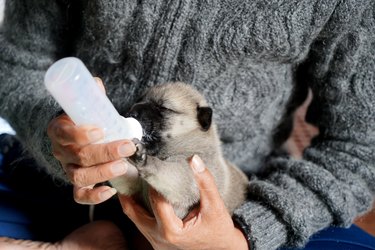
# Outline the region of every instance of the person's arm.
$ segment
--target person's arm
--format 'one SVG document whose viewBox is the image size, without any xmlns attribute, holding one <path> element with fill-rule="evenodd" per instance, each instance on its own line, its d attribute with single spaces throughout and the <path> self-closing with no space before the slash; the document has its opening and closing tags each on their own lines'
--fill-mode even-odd
<svg viewBox="0 0 375 250">
<path fill-rule="evenodd" d="M 0 77 L 1 81 L 0 96 L 0 115 L 6 119 L 16 131 L 18 137 L 26 147 L 39 162 L 42 166 L 49 166 L 48 171 L 58 178 L 64 178 L 62 170 L 51 154 L 50 145 L 46 134 L 48 122 L 56 115 L 60 108 L 47 93 L 43 84 L 44 73 L 48 67 L 60 56 L 65 52 L 64 32 L 66 27 L 65 18 L 66 12 L 64 6 L 56 1 L 44 0 L 15 0 L 13 1 L 5 1 L 5 11 L 3 24 L 0 31 Z"/>
<path fill-rule="evenodd" d="M 375 8 L 373 3 L 364 4 L 358 9 L 358 1 L 343 1 L 336 8 L 327 24 L 311 47 L 309 57 L 304 66 L 306 80 L 312 89 L 314 97 L 308 116 L 320 128 L 320 134 L 304 152 L 302 161 L 279 156 L 268 163 L 266 175 L 250 181 L 249 190 L 249 200 L 235 212 L 234 218 L 246 234 L 252 249 L 275 249 L 281 245 L 302 246 L 312 234 L 330 225 L 349 226 L 356 217 L 371 208 L 375 190 L 375 73 L 375 23 L 374 18 Z"/>
</svg>

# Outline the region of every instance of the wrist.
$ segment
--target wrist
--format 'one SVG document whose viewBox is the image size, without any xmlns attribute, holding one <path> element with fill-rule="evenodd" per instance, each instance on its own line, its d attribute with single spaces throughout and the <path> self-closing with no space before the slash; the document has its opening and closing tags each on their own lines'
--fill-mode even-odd
<svg viewBox="0 0 375 250">
<path fill-rule="evenodd" d="M 233 249 L 240 250 L 249 250 L 250 248 L 248 244 L 247 240 L 245 236 L 241 230 L 239 228 L 235 227 L 234 229 L 235 239 L 237 239 L 233 242 L 235 242 L 234 247 Z"/>
</svg>

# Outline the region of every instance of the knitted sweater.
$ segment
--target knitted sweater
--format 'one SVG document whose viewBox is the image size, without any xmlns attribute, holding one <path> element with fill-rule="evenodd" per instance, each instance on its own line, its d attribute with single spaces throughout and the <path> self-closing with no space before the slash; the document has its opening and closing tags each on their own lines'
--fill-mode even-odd
<svg viewBox="0 0 375 250">
<path fill-rule="evenodd" d="M 274 249 L 282 245 L 302 246 L 312 234 L 329 225 L 349 226 L 356 216 L 370 209 L 375 190 L 375 5 L 373 0 L 230 0 L 213 1 L 181 0 L 172 1 L 158 0 L 148 1 L 92 0 L 88 1 L 46 0 L 15 0 L 6 2 L 4 23 L 0 35 L 0 115 L 7 119 L 34 157 L 57 179 L 65 179 L 61 168 L 53 157 L 46 131 L 47 125 L 60 109 L 43 87 L 43 77 L 47 68 L 57 59 L 71 55 L 81 58 L 93 74 L 103 79 L 109 96 L 119 111 L 126 111 L 145 89 L 152 85 L 172 81 L 182 81 L 194 85 L 206 96 L 214 111 L 226 158 L 239 166 L 251 176 L 246 203 L 236 210 L 233 218 L 242 228 L 252 249 Z M 320 134 L 305 151 L 302 160 L 270 154 L 280 141 L 281 130 L 296 101 L 305 97 L 301 95 L 307 87 L 312 89 L 314 99 L 308 113 L 308 119 L 319 127 Z"/>
</svg>

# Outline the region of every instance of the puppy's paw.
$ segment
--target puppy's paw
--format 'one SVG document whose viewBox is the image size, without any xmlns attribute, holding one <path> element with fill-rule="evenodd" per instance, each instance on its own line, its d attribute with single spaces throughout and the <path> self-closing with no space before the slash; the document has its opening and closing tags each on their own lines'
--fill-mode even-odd
<svg viewBox="0 0 375 250">
<path fill-rule="evenodd" d="M 128 158 L 137 168 L 144 166 L 146 163 L 147 158 L 146 149 L 143 143 L 139 140 L 135 138 L 135 139 L 132 140 L 134 143 L 136 147 L 136 151 L 135 154 Z"/>
</svg>

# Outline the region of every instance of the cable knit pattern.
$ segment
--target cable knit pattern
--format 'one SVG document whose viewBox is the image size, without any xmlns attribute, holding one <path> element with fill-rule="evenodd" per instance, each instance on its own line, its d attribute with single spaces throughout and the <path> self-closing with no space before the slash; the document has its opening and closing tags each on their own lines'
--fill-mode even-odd
<svg viewBox="0 0 375 250">
<path fill-rule="evenodd" d="M 302 246 L 312 234 L 329 225 L 349 226 L 356 216 L 370 208 L 375 193 L 375 35 L 375 3 L 369 0 L 278 0 L 264 1 L 222 0 L 130 1 L 110 0 L 71 1 L 67 0 L 15 0 L 6 2 L 4 22 L 0 32 L 0 115 L 8 120 L 30 152 L 57 180 L 65 180 L 62 170 L 52 156 L 46 130 L 49 121 L 60 109 L 43 88 L 43 76 L 49 65 L 59 58 L 72 55 L 82 59 L 93 74 L 102 77 L 106 85 L 108 94 L 119 111 L 125 112 L 145 89 L 156 84 L 172 81 L 184 81 L 197 87 L 207 98 L 214 110 L 225 156 L 251 176 L 248 200 L 235 211 L 234 220 L 242 227 L 252 249 L 275 249 L 283 245 Z M 319 126 L 320 134 L 305 151 L 302 160 L 270 155 L 274 147 L 274 135 L 294 100 L 294 91 L 308 87 L 312 89 L 314 98 L 307 114 L 309 121 Z"/>
</svg>

